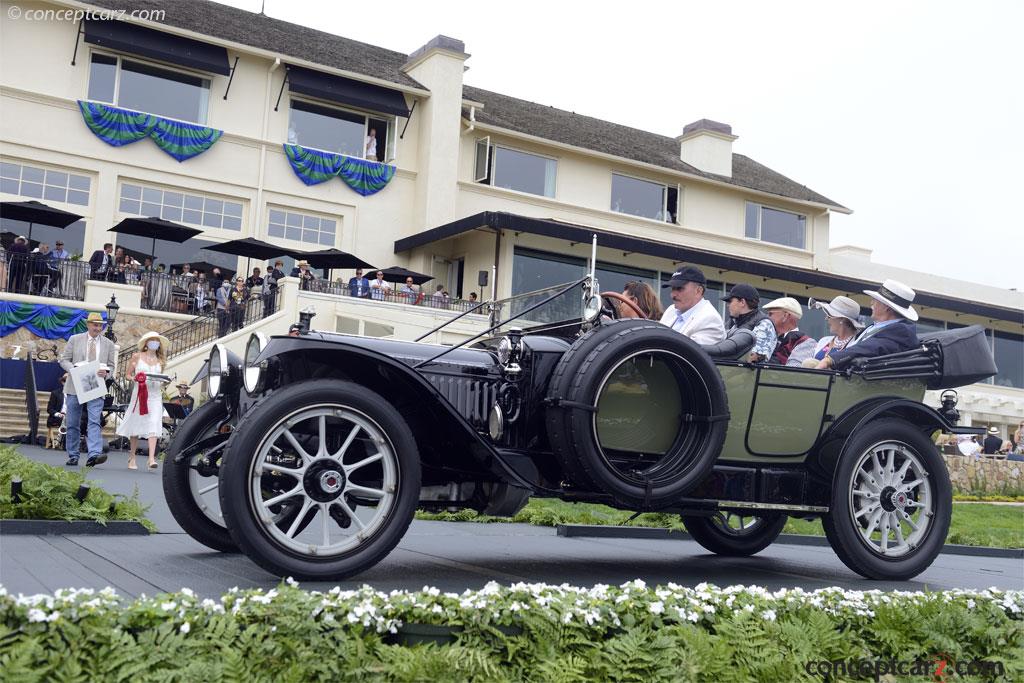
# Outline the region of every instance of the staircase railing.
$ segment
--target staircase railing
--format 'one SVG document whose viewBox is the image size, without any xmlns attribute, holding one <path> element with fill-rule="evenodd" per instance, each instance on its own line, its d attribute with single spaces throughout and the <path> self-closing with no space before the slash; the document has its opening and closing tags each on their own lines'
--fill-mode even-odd
<svg viewBox="0 0 1024 683">
<path fill-rule="evenodd" d="M 273 293 L 248 300 L 243 307 L 233 312 L 219 312 L 201 315 L 171 328 L 162 333 L 168 340 L 167 359 L 169 360 L 200 347 L 225 335 L 254 323 L 270 315 L 280 307 L 281 290 L 277 290 Z M 114 383 L 111 389 L 117 403 L 127 403 L 131 398 L 132 380 L 127 375 L 127 369 L 132 355 L 138 351 L 134 342 L 129 345 L 128 340 L 124 340 L 124 345 L 118 356 Z"/>
</svg>

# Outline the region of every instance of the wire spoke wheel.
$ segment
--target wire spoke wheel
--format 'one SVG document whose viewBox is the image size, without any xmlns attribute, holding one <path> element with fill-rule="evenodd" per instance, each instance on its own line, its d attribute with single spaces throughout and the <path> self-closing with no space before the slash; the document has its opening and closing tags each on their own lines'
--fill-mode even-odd
<svg viewBox="0 0 1024 683">
<path fill-rule="evenodd" d="M 250 468 L 250 501 L 256 518 L 269 538 L 278 545 L 300 555 L 328 558 L 348 553 L 376 534 L 387 522 L 396 505 L 396 493 L 400 474 L 399 461 L 394 447 L 381 427 L 365 414 L 346 406 L 321 404 L 302 408 L 286 416 L 270 429 L 258 447 Z"/>
<path fill-rule="evenodd" d="M 913 551 L 928 534 L 933 515 L 934 498 L 928 472 L 921 458 L 911 446 L 900 441 L 892 440 L 874 444 L 863 453 L 854 468 L 855 476 L 849 491 L 849 513 L 855 526 L 860 529 L 861 540 L 873 552 L 884 557 L 899 557 Z"/>
<path fill-rule="evenodd" d="M 718 511 L 711 518 L 712 522 L 724 535 L 742 537 L 755 532 L 764 525 L 762 518 L 755 516 L 744 515 L 728 511 Z"/>
</svg>

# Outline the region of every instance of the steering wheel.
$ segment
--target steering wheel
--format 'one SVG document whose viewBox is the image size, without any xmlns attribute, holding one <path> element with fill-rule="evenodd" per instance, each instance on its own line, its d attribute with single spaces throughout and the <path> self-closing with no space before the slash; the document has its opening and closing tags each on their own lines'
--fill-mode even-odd
<svg viewBox="0 0 1024 683">
<path fill-rule="evenodd" d="M 642 319 L 646 319 L 647 315 L 632 301 L 620 293 L 616 292 L 609 291 L 600 293 L 601 299 L 611 299 L 626 305 L 636 313 L 636 317 Z M 609 307 L 613 313 L 617 310 L 613 307 L 609 306 Z M 613 315 L 612 318 L 618 318 L 618 315 Z"/>
</svg>

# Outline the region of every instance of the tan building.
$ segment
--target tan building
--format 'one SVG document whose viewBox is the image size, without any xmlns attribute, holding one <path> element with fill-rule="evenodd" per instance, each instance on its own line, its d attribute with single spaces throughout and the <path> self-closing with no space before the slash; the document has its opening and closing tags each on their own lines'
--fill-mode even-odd
<svg viewBox="0 0 1024 683">
<path fill-rule="evenodd" d="M 203 250 L 215 243 L 251 236 L 299 253 L 336 247 L 379 267 L 398 265 L 432 275 L 454 301 L 515 295 L 570 280 L 582 271 L 591 235 L 598 234 L 601 286 L 618 292 L 627 280 L 645 280 L 656 287 L 683 261 L 705 269 L 713 302 L 734 282 L 755 284 L 765 299 L 786 293 L 802 300 L 848 294 L 867 306 L 862 290 L 892 276 L 916 288 L 923 328 L 982 324 L 990 333 L 1000 373 L 992 382 L 963 389 L 961 407 L 973 424 L 998 424 L 1004 432 L 1024 416 L 1024 294 L 871 263 L 869 251 L 829 243 L 829 215 L 850 209 L 735 151 L 737 137 L 728 125 L 704 119 L 682 127 L 677 138 L 647 132 L 464 85 L 468 56 L 462 42 L 439 35 L 410 56 L 203 0 L 126 3 L 145 12 L 112 21 L 102 15 L 73 21 L 59 11 L 120 9 L 125 2 L 17 2 L 21 17 L 14 20 L 5 1 L 0 12 L 0 196 L 5 201 L 38 200 L 84 217 L 65 229 L 32 225 L 32 243 L 62 240 L 66 251 L 86 261 L 107 242 L 126 248 L 140 262 L 150 255 L 168 276 L 187 262 L 232 271 L 267 264 Z M 89 266 L 70 268 L 59 288 L 36 289 L 7 273 L 3 299 L 99 307 L 114 291 L 131 311 L 186 322 L 195 308 L 176 308 L 130 281 L 96 283 Z M 398 300 L 372 303 L 346 295 L 347 269 L 340 285 L 319 293 L 317 327 L 350 332 L 398 336 L 450 314 Z M 109 232 L 121 220 L 137 216 L 156 216 L 203 231 L 180 244 Z M 815 337 L 826 333 L 822 316 L 807 314 L 802 329 Z M 3 219 L 3 247 L 29 226 Z"/>
</svg>

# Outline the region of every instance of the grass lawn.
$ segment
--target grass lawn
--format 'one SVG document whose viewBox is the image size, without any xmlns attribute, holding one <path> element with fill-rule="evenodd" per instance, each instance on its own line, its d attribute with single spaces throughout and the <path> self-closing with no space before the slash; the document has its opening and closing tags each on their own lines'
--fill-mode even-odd
<svg viewBox="0 0 1024 683">
<path fill-rule="evenodd" d="M 419 512 L 418 518 L 454 521 L 497 522 L 518 522 L 549 526 L 560 524 L 589 524 L 647 526 L 683 529 L 683 525 L 678 516 L 660 513 L 645 513 L 628 522 L 633 513 L 595 504 L 569 503 L 555 499 L 532 499 L 527 506 L 513 518 L 486 517 L 469 510 L 452 513 L 434 514 Z M 947 543 L 1008 548 L 1024 548 L 1024 506 L 986 504 L 982 503 L 955 503 Z M 783 533 L 818 535 L 825 535 L 820 520 L 808 521 L 790 518 Z"/>
</svg>

